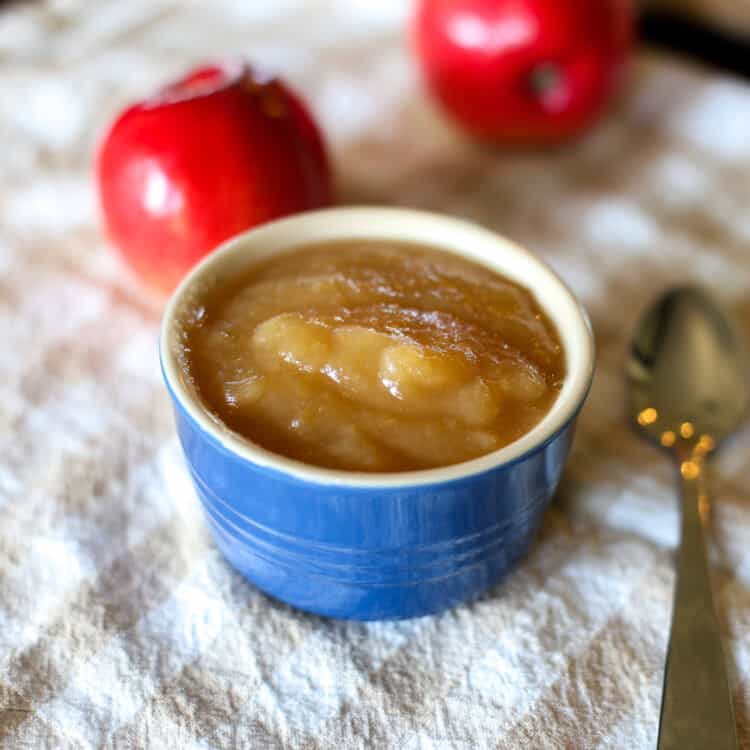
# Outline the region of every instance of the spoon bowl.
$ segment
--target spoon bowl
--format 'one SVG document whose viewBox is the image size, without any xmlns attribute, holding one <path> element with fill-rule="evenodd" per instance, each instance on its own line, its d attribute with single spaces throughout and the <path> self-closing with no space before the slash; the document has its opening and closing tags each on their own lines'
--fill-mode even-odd
<svg viewBox="0 0 750 750">
<path fill-rule="evenodd" d="M 630 386 L 631 410 L 636 423 L 652 438 L 664 445 L 663 435 L 671 433 L 683 440 L 699 439 L 703 435 L 709 436 L 716 444 L 734 430 L 747 409 L 749 399 L 747 358 L 739 337 L 727 318 L 707 294 L 695 286 L 672 289 L 662 296 L 643 316 L 635 334 L 627 368 Z"/>
</svg>

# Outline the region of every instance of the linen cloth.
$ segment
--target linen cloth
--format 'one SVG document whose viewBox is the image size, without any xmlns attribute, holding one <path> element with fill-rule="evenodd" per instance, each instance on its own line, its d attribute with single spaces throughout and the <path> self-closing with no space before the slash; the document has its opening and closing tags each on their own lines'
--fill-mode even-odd
<svg viewBox="0 0 750 750">
<path fill-rule="evenodd" d="M 667 460 L 637 438 L 625 422 L 623 368 L 629 333 L 642 307 L 668 284 L 697 280 L 715 291 L 750 333 L 750 85 L 649 52 L 640 54 L 624 95 L 605 121 L 575 146 L 540 152 L 506 152 L 477 147 L 445 123 L 424 95 L 402 33 L 409 5 L 399 0 L 233 1 L 63 0 L 5 6 L 0 12 L 0 706 L 0 746 L 7 748 L 399 748 L 403 749 L 654 748 L 671 605 L 677 522 L 674 477 Z M 341 202 L 415 206 L 467 217 L 526 244 L 552 265 L 580 296 L 591 314 L 598 344 L 598 370 L 566 476 L 532 552 L 515 573 L 474 604 L 413 621 L 362 624 L 331 621 L 292 610 L 258 592 L 224 562 L 208 537 L 179 450 L 156 358 L 159 306 L 142 295 L 111 254 L 99 226 L 90 162 L 95 141 L 117 109 L 203 59 L 239 53 L 283 74 L 308 98 L 330 140 Z M 750 480 L 747 474 L 749 427 L 744 427 L 716 461 L 713 563 L 716 598 L 728 651 L 742 748 L 750 748 Z"/>
</svg>

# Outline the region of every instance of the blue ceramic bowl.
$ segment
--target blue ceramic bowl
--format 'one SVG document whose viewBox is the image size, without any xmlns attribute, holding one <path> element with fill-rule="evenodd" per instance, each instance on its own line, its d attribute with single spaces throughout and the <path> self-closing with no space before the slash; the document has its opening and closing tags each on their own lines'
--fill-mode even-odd
<svg viewBox="0 0 750 750">
<path fill-rule="evenodd" d="M 576 416 L 586 397 L 593 370 L 593 342 L 587 318 L 572 294 L 551 270 L 525 250 L 478 226 L 440 215 L 390 208 L 341 208 L 303 214 L 271 223 L 230 240 L 196 267 L 178 288 L 165 310 L 161 335 L 161 362 L 186 460 L 216 543 L 230 563 L 263 591 L 301 609 L 333 617 L 359 619 L 404 618 L 434 613 L 481 594 L 507 574 L 528 549 L 558 482 L 571 444 Z M 182 317 L 206 289 L 276 253 L 302 243 L 357 237 L 411 241 L 432 245 L 475 260 L 527 286 L 557 326 L 566 352 L 567 376 L 555 406 L 535 428 L 514 443 L 472 461 L 433 470 L 385 474 L 345 472 L 314 467 L 273 454 L 231 431 L 205 408 L 180 368 L 178 354 Z"/>
</svg>

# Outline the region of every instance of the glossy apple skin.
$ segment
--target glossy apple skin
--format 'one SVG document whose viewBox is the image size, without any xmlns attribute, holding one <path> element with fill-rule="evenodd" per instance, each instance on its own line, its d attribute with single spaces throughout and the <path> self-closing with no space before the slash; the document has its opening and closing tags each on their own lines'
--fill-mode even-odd
<svg viewBox="0 0 750 750">
<path fill-rule="evenodd" d="M 97 178 L 101 204 L 108 233 L 124 260 L 150 289 L 168 294 L 192 266 L 218 244 L 240 231 L 277 217 L 326 205 L 333 199 L 327 153 L 318 128 L 301 100 L 277 79 L 263 79 L 242 63 L 221 63 L 198 68 L 149 99 L 127 108 L 116 120 L 101 144 L 97 162 Z"/>
<path fill-rule="evenodd" d="M 442 106 L 463 128 L 481 138 L 511 144 L 560 142 L 580 133 L 597 120 L 617 88 L 631 51 L 634 32 L 634 15 L 630 0 L 418 0 L 412 24 L 413 44 L 428 86 Z"/>
</svg>

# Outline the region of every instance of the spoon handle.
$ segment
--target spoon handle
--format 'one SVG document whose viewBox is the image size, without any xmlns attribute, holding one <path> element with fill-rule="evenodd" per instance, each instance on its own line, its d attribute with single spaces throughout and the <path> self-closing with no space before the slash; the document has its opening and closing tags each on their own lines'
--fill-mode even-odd
<svg viewBox="0 0 750 750">
<path fill-rule="evenodd" d="M 731 692 L 729 688 L 719 628 L 713 605 L 700 508 L 708 509 L 708 497 L 705 492 L 702 463 L 689 461 L 683 464 L 682 479 L 682 508 L 681 539 L 677 562 L 677 575 L 671 633 L 666 665 L 658 744 L 658 750 L 734 750 L 738 748 Z"/>
</svg>

